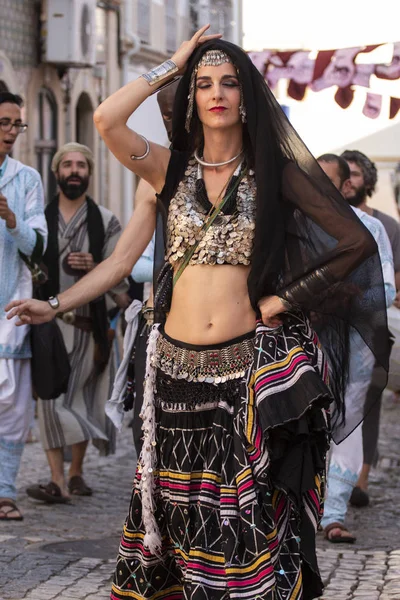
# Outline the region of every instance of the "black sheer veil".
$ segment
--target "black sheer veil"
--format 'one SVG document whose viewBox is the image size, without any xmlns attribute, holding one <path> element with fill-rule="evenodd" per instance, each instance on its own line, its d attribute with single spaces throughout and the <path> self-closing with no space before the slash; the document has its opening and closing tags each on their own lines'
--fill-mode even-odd
<svg viewBox="0 0 400 600">
<path fill-rule="evenodd" d="M 230 56 L 239 73 L 248 120 L 244 127 L 244 142 L 248 164 L 254 169 L 257 187 L 255 241 L 248 287 L 251 302 L 255 310 L 261 297 L 274 294 L 284 296 L 287 291 L 302 310 L 309 314 L 330 363 L 330 386 L 334 400 L 332 407 L 332 433 L 334 441 L 341 442 L 364 418 L 362 406 L 343 416 L 344 398 L 349 362 L 349 346 L 355 330 L 375 356 L 377 373 L 375 393 L 377 400 L 387 382 L 389 342 L 382 270 L 376 242 L 319 166 L 288 120 L 260 73 L 243 50 L 234 44 L 221 40 L 212 40 L 201 45 L 193 54 L 177 89 L 173 113 L 172 155 L 181 154 L 184 161 L 198 144 L 201 130 L 195 108 L 190 135 L 184 130 L 191 74 L 202 55 L 210 49 L 221 49 Z M 166 209 L 174 187 L 166 183 L 169 194 L 160 196 Z M 160 253 L 159 243 L 156 239 L 156 252 Z"/>
</svg>

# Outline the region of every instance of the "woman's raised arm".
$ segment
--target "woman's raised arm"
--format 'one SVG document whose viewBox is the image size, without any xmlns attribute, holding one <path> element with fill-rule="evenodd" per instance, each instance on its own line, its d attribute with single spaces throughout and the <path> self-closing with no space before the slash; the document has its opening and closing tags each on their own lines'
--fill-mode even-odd
<svg viewBox="0 0 400 600">
<path fill-rule="evenodd" d="M 101 136 L 110 150 L 123 165 L 148 182 L 158 193 L 162 190 L 165 180 L 170 155 L 170 151 L 163 146 L 150 142 L 148 147 L 146 142 L 140 135 L 129 128 L 127 124 L 128 119 L 141 104 L 157 89 L 174 78 L 178 74 L 183 71 L 190 56 L 197 46 L 207 40 L 221 37 L 220 34 L 204 36 L 205 31 L 209 28 L 208 24 L 199 30 L 189 41 L 184 42 L 172 58 L 148 73 L 146 78 L 142 76 L 124 86 L 105 100 L 97 109 L 94 114 L 94 122 Z"/>
<path fill-rule="evenodd" d="M 144 159 L 132 158 L 143 156 L 146 152 L 147 145 L 142 137 L 128 127 L 127 122 L 132 113 L 152 94 L 156 86 L 151 87 L 142 76 L 123 87 L 106 99 L 96 110 L 94 114 L 94 122 L 99 133 L 109 149 L 122 164 L 139 176 L 145 179 L 159 193 L 164 184 L 167 169 L 170 156 L 170 150 L 153 142 L 149 142 L 149 152 Z M 163 82 L 169 81 L 167 77 Z"/>
</svg>

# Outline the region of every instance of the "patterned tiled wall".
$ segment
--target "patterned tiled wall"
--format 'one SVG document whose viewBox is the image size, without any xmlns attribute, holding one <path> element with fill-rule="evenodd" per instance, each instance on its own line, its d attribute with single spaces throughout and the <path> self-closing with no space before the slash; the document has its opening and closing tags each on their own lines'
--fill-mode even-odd
<svg viewBox="0 0 400 600">
<path fill-rule="evenodd" d="M 7 56 L 16 70 L 26 67 L 33 67 L 37 65 L 38 31 L 38 7 L 41 3 L 36 0 L 0 0 L 0 48 Z"/>
</svg>

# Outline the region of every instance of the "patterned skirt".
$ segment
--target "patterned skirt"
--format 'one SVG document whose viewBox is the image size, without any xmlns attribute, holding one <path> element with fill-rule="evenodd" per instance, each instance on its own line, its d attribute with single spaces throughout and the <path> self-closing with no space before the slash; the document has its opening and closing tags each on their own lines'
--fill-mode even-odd
<svg viewBox="0 0 400 600">
<path fill-rule="evenodd" d="M 156 369 L 155 411 L 157 460 L 154 471 L 154 514 L 162 539 L 160 550 L 152 554 L 144 544 L 145 528 L 143 519 L 140 466 L 136 474 L 130 508 L 123 532 L 111 596 L 112 600 L 132 599 L 173 600 L 225 600 L 239 598 L 253 600 L 310 600 L 322 595 L 322 585 L 316 561 L 315 534 L 321 516 L 327 433 L 326 409 L 331 401 L 323 379 L 326 369 L 316 338 L 303 316 L 292 315 L 281 328 L 272 330 L 259 325 L 256 332 L 211 348 L 189 346 L 160 334 L 154 363 Z M 282 395 L 289 400 L 283 410 L 274 406 L 275 399 L 280 404 Z M 308 397 L 297 399 L 292 386 Z"/>
</svg>

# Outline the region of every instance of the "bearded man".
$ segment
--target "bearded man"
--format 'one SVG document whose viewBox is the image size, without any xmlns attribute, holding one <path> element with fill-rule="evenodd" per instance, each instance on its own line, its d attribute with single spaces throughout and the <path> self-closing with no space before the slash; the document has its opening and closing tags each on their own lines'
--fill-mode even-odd
<svg viewBox="0 0 400 600">
<path fill-rule="evenodd" d="M 70 359 L 71 373 L 67 392 L 56 399 L 37 401 L 41 440 L 46 453 L 51 473 L 51 481 L 46 485 L 34 485 L 27 489 L 28 496 L 49 503 L 68 503 L 70 494 L 86 496 L 91 495 L 92 491 L 83 479 L 83 462 L 90 439 L 103 455 L 113 452 L 115 444 L 115 429 L 105 413 L 104 406 L 111 392 L 114 375 L 114 362 L 110 356 L 112 348 L 105 295 L 78 310 L 56 315 Z M 120 236 L 121 227 L 116 217 L 108 210 L 97 204 L 86 194 L 94 167 L 93 155 L 88 147 L 75 143 L 67 143 L 53 157 L 52 168 L 58 183 L 59 193 L 48 205 L 45 212 L 49 231 L 48 247 L 43 259 L 49 273 L 45 293 L 51 306 L 57 311 L 57 294 L 67 289 L 99 263 L 111 255 Z M 64 474 L 64 447 L 71 447 L 72 459 L 67 480 Z M 122 295 L 129 289 L 126 281 L 110 291 L 114 295 Z"/>
</svg>

